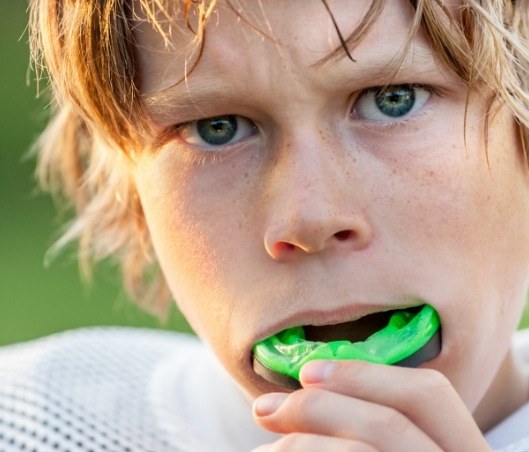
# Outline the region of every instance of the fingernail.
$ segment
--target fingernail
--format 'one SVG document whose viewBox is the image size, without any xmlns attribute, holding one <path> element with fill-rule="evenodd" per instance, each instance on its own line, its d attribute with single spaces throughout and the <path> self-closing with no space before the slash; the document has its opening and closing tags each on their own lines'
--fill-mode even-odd
<svg viewBox="0 0 529 452">
<path fill-rule="evenodd" d="M 313 384 L 322 382 L 329 378 L 335 368 L 337 364 L 335 361 L 330 361 L 321 360 L 317 361 L 313 361 L 308 363 L 303 366 L 300 372 L 300 379 L 305 383 Z"/>
<path fill-rule="evenodd" d="M 254 411 L 256 415 L 261 416 L 267 416 L 275 412 L 287 398 L 288 394 L 280 393 L 271 393 L 260 396 L 256 399 L 254 403 Z"/>
</svg>

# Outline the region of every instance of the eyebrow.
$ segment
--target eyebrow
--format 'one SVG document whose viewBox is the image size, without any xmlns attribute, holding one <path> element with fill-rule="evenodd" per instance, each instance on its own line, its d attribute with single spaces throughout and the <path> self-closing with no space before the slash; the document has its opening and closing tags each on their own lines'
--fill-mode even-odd
<svg viewBox="0 0 529 452">
<path fill-rule="evenodd" d="M 194 118 L 210 115 L 211 107 L 213 103 L 217 110 L 225 106 L 227 110 L 237 99 L 248 99 L 247 95 L 238 87 L 220 80 L 218 76 L 191 76 L 182 82 L 177 82 L 166 88 L 143 95 L 142 99 L 149 115 L 154 121 L 158 120 L 162 121 L 168 118 L 175 122 L 182 122 Z M 413 71 L 413 77 L 428 76 L 442 71 L 429 49 L 417 45 L 412 51 L 405 54 L 399 66 L 394 70 L 394 64 L 398 62 L 398 55 L 393 54 L 385 59 L 383 55 L 375 60 L 368 61 L 365 67 L 362 67 L 362 57 L 358 58 L 356 62 L 352 62 L 345 53 L 339 54 L 336 59 L 328 60 L 315 67 L 320 60 L 308 66 L 318 72 L 322 71 L 329 67 L 331 62 L 335 65 L 342 64 L 351 64 L 351 71 L 344 72 L 334 81 L 333 85 L 345 85 L 369 87 L 393 83 L 391 77 L 398 78 Z"/>
<path fill-rule="evenodd" d="M 405 69 L 409 69 L 436 62 L 430 49 L 420 44 L 412 44 L 406 49 L 399 49 L 399 51 L 391 56 L 388 54 L 386 58 L 382 57 L 386 63 L 382 64 L 378 61 L 366 68 L 367 72 L 372 69 L 377 70 L 381 70 L 395 69 L 395 73 L 401 72 Z M 324 69 L 331 65 L 339 64 L 344 62 L 349 64 L 356 65 L 361 64 L 362 57 L 356 58 L 353 62 L 345 51 L 340 52 L 341 48 L 339 47 L 310 65 L 311 68 L 320 69 Z M 400 62 L 400 66 L 396 64 Z"/>
<path fill-rule="evenodd" d="M 207 110 L 216 99 L 225 99 L 235 95 L 234 88 L 219 81 L 219 78 L 215 76 L 201 76 L 200 78 L 194 77 L 187 78 L 182 82 L 176 82 L 168 87 L 161 90 L 152 92 L 142 96 L 142 99 L 148 113 L 154 119 L 167 117 L 184 118 L 193 117 L 199 114 L 202 110 Z"/>
</svg>

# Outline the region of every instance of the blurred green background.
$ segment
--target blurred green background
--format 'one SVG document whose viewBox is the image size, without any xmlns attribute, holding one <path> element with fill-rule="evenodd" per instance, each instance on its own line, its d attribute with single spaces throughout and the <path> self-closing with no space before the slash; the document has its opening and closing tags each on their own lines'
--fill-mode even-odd
<svg viewBox="0 0 529 452">
<path fill-rule="evenodd" d="M 35 100 L 36 84 L 27 85 L 29 56 L 27 46 L 26 19 L 26 2 L 19 0 L 10 1 L 2 0 L 0 7 L 0 124 L 0 345 L 35 338 L 58 331 L 88 325 L 121 325 L 161 327 L 160 323 L 134 306 L 122 291 L 116 271 L 109 265 L 100 266 L 95 274 L 92 286 L 82 285 L 73 253 L 62 255 L 46 269 L 43 263 L 45 253 L 53 241 L 62 222 L 49 198 L 36 192 L 33 179 L 34 161 L 24 157 L 30 146 L 45 123 L 44 100 Z M 190 330 L 175 308 L 164 328 Z M 529 326 L 529 316 L 525 315 L 523 326 Z"/>
<path fill-rule="evenodd" d="M 0 345 L 35 338 L 54 332 L 86 325 L 126 325 L 162 328 L 159 321 L 141 311 L 129 301 L 120 286 L 118 274 L 110 265 L 100 266 L 95 272 L 93 284 L 88 286 L 80 281 L 77 264 L 73 252 L 60 255 L 47 269 L 44 265 L 44 254 L 57 236 L 59 228 L 65 218 L 58 215 L 49 197 L 36 191 L 33 177 L 34 159 L 24 158 L 30 146 L 46 122 L 45 101 L 35 99 L 36 87 L 33 82 L 29 87 L 25 81 L 35 76 L 28 73 L 29 56 L 26 30 L 26 1 L 18 0 L 11 1 L 1 0 L 0 6 L 0 224 Z M 175 308 L 164 328 L 189 330 Z"/>
</svg>

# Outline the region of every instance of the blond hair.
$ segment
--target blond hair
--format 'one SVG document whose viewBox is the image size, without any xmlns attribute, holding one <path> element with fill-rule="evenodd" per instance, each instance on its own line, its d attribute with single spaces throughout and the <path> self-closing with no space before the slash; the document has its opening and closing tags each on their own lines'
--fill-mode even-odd
<svg viewBox="0 0 529 452">
<path fill-rule="evenodd" d="M 170 296 L 165 280 L 158 268 L 140 204 L 131 176 L 134 155 L 152 144 L 136 76 L 134 38 L 131 19 L 138 7 L 169 45 L 168 23 L 180 14 L 196 34 L 195 62 L 200 57 L 207 20 L 214 9 L 217 0 L 184 0 L 171 12 L 161 0 L 131 0 L 30 0 L 30 33 L 33 59 L 38 78 L 45 72 L 49 75 L 54 111 L 52 119 L 38 141 L 38 179 L 45 190 L 61 194 L 65 200 L 75 206 L 76 216 L 51 251 L 55 253 L 69 243 L 78 241 L 81 269 L 88 275 L 91 263 L 112 256 L 120 263 L 126 291 L 146 309 L 161 315 L 167 312 Z M 529 139 L 529 0 L 463 0 L 456 15 L 451 15 L 441 0 L 409 0 L 416 12 L 409 39 L 421 28 L 426 33 L 436 54 L 472 91 L 486 88 L 494 93 L 494 100 L 509 107 L 518 123 L 524 156 Z M 381 11 L 386 0 L 372 0 L 368 13 L 351 36 L 344 39 L 336 26 L 342 45 L 328 59 L 345 49 L 349 55 Z M 251 25 L 239 8 L 234 8 L 228 0 L 221 0 L 242 17 L 242 24 Z M 332 11 L 325 0 L 321 0 L 334 22 Z M 192 27 L 189 23 L 191 10 L 196 19 Z"/>
</svg>

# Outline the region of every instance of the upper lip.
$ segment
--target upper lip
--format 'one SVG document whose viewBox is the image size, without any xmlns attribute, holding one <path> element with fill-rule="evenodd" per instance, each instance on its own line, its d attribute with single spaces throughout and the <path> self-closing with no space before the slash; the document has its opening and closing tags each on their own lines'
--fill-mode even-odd
<svg viewBox="0 0 529 452">
<path fill-rule="evenodd" d="M 277 322 L 260 332 L 259 336 L 255 342 L 265 339 L 286 329 L 295 326 L 312 325 L 316 326 L 331 325 L 336 325 L 340 323 L 351 322 L 359 319 L 368 315 L 380 312 L 394 311 L 400 309 L 406 309 L 415 306 L 419 306 L 425 303 L 415 300 L 415 302 L 411 302 L 407 304 L 394 305 L 382 304 L 353 304 L 330 310 L 322 310 L 316 309 L 296 312 L 289 316 Z"/>
<path fill-rule="evenodd" d="M 334 325 L 342 323 L 354 321 L 371 314 L 409 308 L 422 305 L 425 302 L 416 301 L 405 304 L 396 305 L 380 304 L 353 304 L 341 307 L 331 310 L 311 310 L 299 311 L 271 325 L 259 333 L 254 343 L 269 337 L 282 331 L 290 327 L 308 325 L 320 326 L 327 325 Z"/>
</svg>

